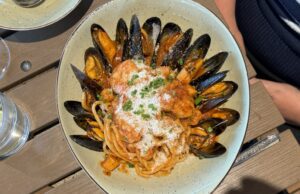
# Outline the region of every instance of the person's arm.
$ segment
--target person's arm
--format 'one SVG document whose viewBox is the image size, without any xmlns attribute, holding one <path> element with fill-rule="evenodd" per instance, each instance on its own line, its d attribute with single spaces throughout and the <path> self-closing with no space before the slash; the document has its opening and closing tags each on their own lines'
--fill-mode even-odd
<svg viewBox="0 0 300 194">
<path fill-rule="evenodd" d="M 283 83 L 279 83 L 266 80 L 261 80 L 263 84 L 279 110 L 288 123 L 300 126 L 300 90 L 291 85 Z M 215 2 L 229 28 L 229 29 L 237 41 L 240 47 L 244 53 L 245 49 L 243 38 L 240 32 L 236 23 L 235 8 L 236 0 L 215 0 Z"/>
<path fill-rule="evenodd" d="M 239 30 L 236 22 L 235 11 L 236 0 L 215 0 L 215 2 L 219 10 L 228 26 L 229 29 L 235 38 L 239 45 L 242 50 L 243 53 L 245 53 L 245 48 L 243 38 Z"/>
</svg>

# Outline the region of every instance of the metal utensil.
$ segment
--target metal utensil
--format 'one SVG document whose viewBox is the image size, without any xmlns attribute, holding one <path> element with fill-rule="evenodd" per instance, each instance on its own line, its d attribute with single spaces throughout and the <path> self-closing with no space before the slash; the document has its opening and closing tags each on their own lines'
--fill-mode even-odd
<svg viewBox="0 0 300 194">
<path fill-rule="evenodd" d="M 236 166 L 244 162 L 261 152 L 272 146 L 280 141 L 280 138 L 278 134 L 272 134 L 256 142 L 252 145 L 246 149 L 241 152 L 238 156 L 233 166 Z"/>
<path fill-rule="evenodd" d="M 27 8 L 36 6 L 43 2 L 45 0 L 13 0 L 16 4 L 22 7 L 26 7 Z"/>
</svg>

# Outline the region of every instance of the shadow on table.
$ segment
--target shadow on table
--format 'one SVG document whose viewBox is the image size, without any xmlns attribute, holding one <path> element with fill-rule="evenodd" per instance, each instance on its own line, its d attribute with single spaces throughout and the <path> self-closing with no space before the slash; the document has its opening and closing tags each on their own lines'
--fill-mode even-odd
<svg viewBox="0 0 300 194">
<path fill-rule="evenodd" d="M 75 25 L 86 13 L 90 7 L 93 1 L 94 0 L 82 0 L 78 6 L 69 14 L 66 17 L 59 21 L 51 25 L 41 29 L 25 31 L 23 32 L 18 32 L 22 34 L 16 38 L 14 36 L 10 37 L 7 37 L 7 40 L 15 42 L 35 42 L 40 41 L 51 38 L 57 36 L 66 31 Z"/>
<path fill-rule="evenodd" d="M 281 190 L 275 186 L 260 180 L 251 178 L 252 177 L 247 177 L 242 179 L 242 184 L 240 188 L 233 188 L 224 193 L 227 194 L 255 194 L 253 193 L 262 194 L 275 194 L 279 192 Z"/>
</svg>

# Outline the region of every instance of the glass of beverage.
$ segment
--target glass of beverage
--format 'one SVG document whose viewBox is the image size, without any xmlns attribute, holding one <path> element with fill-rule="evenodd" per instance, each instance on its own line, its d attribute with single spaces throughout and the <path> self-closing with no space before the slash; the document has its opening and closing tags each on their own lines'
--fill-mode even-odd
<svg viewBox="0 0 300 194">
<path fill-rule="evenodd" d="M 0 37 L 0 81 L 3 78 L 7 70 L 10 63 L 10 52 L 8 47 L 4 40 Z"/>
<path fill-rule="evenodd" d="M 30 125 L 29 119 L 26 113 L 22 112 L 16 104 L 2 93 L 0 93 L 0 159 L 7 157 L 15 153 L 20 150 L 27 140 L 29 135 Z"/>
</svg>

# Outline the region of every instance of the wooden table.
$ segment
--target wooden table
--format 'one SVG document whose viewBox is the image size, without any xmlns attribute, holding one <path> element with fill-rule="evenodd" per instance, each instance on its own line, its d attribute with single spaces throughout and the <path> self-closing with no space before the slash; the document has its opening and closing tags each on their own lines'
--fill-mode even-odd
<svg viewBox="0 0 300 194">
<path fill-rule="evenodd" d="M 29 112 L 32 124 L 29 141 L 19 153 L 0 162 L 0 170 L 1 174 L 0 181 L 1 193 L 8 194 L 31 193 L 104 193 L 83 171 L 74 158 L 68 147 L 59 123 L 56 107 L 56 93 L 55 93 L 57 69 L 63 48 L 68 38 L 78 22 L 87 14 L 108 1 L 104 0 L 84 0 L 71 14 L 61 21 L 43 29 L 24 32 L 13 32 L 0 29 L 0 33 L 6 40 L 11 51 L 11 65 L 4 79 L 0 81 L 0 89 L 17 103 Z M 300 181 L 300 150 L 299 145 L 290 131 L 286 131 L 280 134 L 281 141 L 273 146 L 237 166 L 232 168 L 215 193 L 275 193 Z M 250 120 L 246 136 L 245 143 L 257 138 L 270 131 L 277 132 L 276 127 L 285 123 L 260 81 L 256 82 L 252 79 L 256 74 L 249 62 L 247 66 L 251 87 L 251 107 Z M 198 0 L 205 6 L 220 16 L 219 12 L 212 1 Z M 21 71 L 20 64 L 24 61 L 30 61 L 32 66 L 28 72 Z"/>
</svg>

